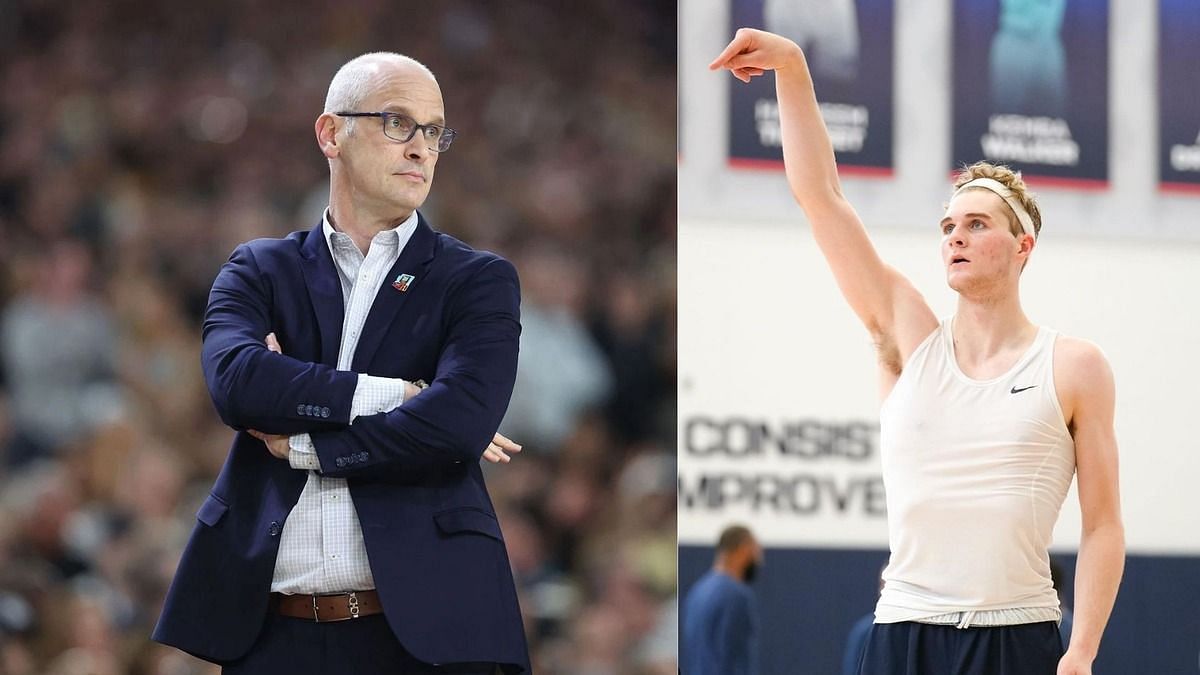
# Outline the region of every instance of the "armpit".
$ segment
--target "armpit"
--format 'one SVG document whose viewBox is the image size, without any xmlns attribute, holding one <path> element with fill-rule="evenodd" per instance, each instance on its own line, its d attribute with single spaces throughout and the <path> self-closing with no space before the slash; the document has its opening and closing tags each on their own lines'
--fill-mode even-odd
<svg viewBox="0 0 1200 675">
<path fill-rule="evenodd" d="M 893 336 L 882 333 L 877 333 L 872 336 L 878 360 L 881 367 L 887 372 L 898 376 L 902 369 L 903 363 L 898 346 Z"/>
</svg>

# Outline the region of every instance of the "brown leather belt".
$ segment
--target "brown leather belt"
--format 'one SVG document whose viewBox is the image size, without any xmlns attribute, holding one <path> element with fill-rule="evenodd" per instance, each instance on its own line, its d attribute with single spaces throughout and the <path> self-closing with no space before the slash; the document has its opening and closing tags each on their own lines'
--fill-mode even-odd
<svg viewBox="0 0 1200 675">
<path fill-rule="evenodd" d="M 270 608 L 275 612 L 284 616 L 305 619 L 317 622 L 329 622 L 340 621 L 378 614 L 383 611 L 377 592 L 373 590 L 324 595 L 290 595 L 278 593 L 271 593 Z"/>
</svg>

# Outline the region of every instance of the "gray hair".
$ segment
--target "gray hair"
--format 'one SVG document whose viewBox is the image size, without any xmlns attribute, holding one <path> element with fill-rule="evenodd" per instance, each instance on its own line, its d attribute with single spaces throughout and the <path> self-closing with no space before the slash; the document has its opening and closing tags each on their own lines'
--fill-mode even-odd
<svg viewBox="0 0 1200 675">
<path fill-rule="evenodd" d="M 412 58 L 395 52 L 371 52 L 357 57 L 342 65 L 331 80 L 325 102 L 324 113 L 332 113 L 355 110 L 370 93 L 384 65 L 413 65 L 436 82 L 436 78 L 427 66 Z M 346 133 L 352 132 L 355 118 L 346 118 Z"/>
</svg>

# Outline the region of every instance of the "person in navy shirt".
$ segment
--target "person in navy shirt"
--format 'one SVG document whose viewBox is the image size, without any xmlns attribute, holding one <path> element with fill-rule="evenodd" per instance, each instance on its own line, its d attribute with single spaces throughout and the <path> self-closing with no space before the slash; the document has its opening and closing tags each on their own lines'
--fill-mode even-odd
<svg viewBox="0 0 1200 675">
<path fill-rule="evenodd" d="M 758 624 L 756 599 L 749 586 L 762 564 L 763 550 L 749 529 L 739 524 L 725 528 L 720 536 L 713 568 L 694 584 L 685 598 L 682 612 L 681 671 L 683 675 L 758 675 Z"/>
</svg>

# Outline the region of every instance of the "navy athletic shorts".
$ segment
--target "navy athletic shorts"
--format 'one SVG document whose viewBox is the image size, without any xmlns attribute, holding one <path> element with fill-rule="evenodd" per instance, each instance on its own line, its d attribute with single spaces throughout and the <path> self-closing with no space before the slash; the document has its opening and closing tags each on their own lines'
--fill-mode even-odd
<svg viewBox="0 0 1200 675">
<path fill-rule="evenodd" d="M 873 625 L 859 666 L 859 675 L 1055 675 L 1063 650 L 1056 622 L 1048 621 L 1021 625 L 959 629 L 952 625 L 935 625 L 912 622 Z"/>
</svg>

